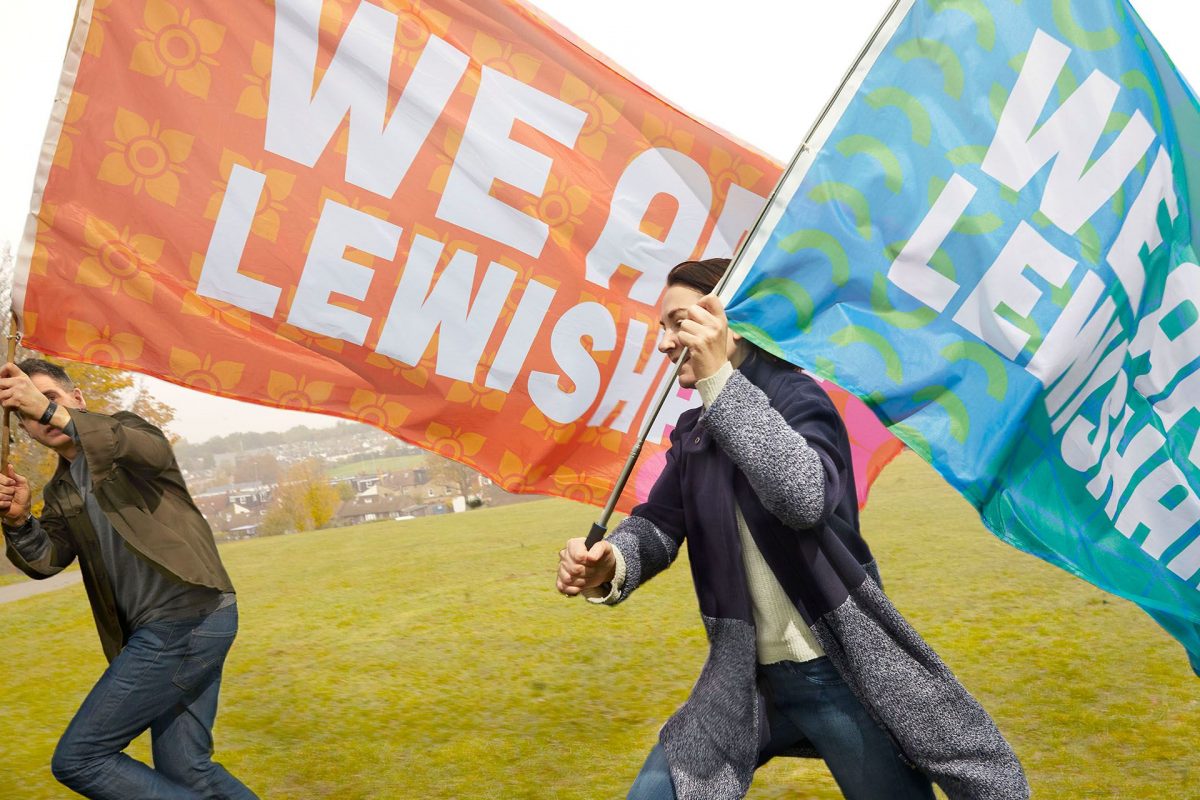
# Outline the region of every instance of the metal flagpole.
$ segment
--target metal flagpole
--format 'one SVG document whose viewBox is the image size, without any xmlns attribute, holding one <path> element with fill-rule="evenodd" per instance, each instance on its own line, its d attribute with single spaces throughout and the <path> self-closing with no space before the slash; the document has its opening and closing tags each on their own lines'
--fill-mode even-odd
<svg viewBox="0 0 1200 800">
<path fill-rule="evenodd" d="M 745 237 L 741 240 L 724 274 L 712 293 L 719 297 L 740 267 L 743 255 L 758 233 L 769 211 L 773 209 L 782 189 L 788 182 L 805 153 L 810 149 L 809 142 L 825 120 L 880 35 L 901 5 L 911 6 L 911 0 L 894 0 L 844 75 L 840 83 L 823 108 L 796 151 Z M 611 516 L 636 463 L 653 423 L 675 386 L 681 366 L 688 356 L 686 347 L 674 365 L 669 379 L 662 384 L 643 422 L 636 440 L 599 519 L 593 523 L 585 541 L 585 547 L 590 548 L 605 536 Z"/>
</svg>

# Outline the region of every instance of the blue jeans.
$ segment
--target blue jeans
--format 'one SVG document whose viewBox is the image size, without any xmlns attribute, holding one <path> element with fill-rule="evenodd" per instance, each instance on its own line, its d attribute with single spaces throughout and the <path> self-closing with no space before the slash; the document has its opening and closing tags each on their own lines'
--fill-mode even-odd
<svg viewBox="0 0 1200 800">
<path fill-rule="evenodd" d="M 211 731 L 215 719 L 223 664 L 237 632 L 236 603 L 200 618 L 149 624 L 137 629 L 91 691 L 58 743 L 51 765 L 55 778 L 84 797 L 102 800 L 195 800 L 199 798 L 255 799 L 256 795 L 212 759 L 213 745 Z M 148 727 L 151 731 L 154 769 L 121 752 Z"/>
<path fill-rule="evenodd" d="M 823 657 L 807 662 L 784 662 L 758 667 L 768 701 L 769 742 L 760 754 L 760 764 L 802 743 L 811 744 L 825 761 L 847 800 L 934 800 L 931 781 L 918 771 L 904 763 L 890 737 L 878 726 L 846 685 L 828 658 Z M 677 800 L 662 744 L 655 744 L 628 795 L 628 800 Z"/>
</svg>

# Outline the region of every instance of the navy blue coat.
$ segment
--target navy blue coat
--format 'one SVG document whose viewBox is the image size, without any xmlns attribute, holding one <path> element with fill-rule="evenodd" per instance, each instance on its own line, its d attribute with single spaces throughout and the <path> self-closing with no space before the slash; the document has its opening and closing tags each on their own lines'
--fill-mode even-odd
<svg viewBox="0 0 1200 800">
<path fill-rule="evenodd" d="M 691 568 L 701 611 L 705 616 L 753 622 L 751 601 L 742 566 L 741 543 L 736 524 L 735 505 L 740 508 L 754 540 L 783 589 L 809 624 L 846 602 L 851 590 L 862 585 L 874 563 L 871 551 L 859 531 L 859 513 L 849 440 L 845 425 L 828 395 L 812 377 L 785 363 L 755 351 L 737 370 L 765 394 L 773 408 L 819 457 L 823 470 L 823 500 L 820 514 L 812 526 L 799 532 L 768 510 L 748 478 L 702 421 L 703 409 L 692 409 L 682 414 L 672 435 L 665 469 L 645 502 L 631 512 L 651 522 L 680 546 L 687 539 Z M 789 481 L 790 464 L 776 464 L 771 481 Z"/>
<path fill-rule="evenodd" d="M 756 354 L 740 365 L 709 409 L 688 411 L 679 420 L 663 472 L 649 496 L 608 538 L 626 563 L 624 582 L 612 602 L 619 602 L 673 561 L 686 539 L 698 599 L 710 646 L 709 658 L 687 702 L 668 720 L 659 734 L 680 800 L 736 799 L 744 796 L 758 762 L 766 728 L 763 697 L 758 689 L 755 627 L 735 513 L 739 508 L 764 559 L 831 661 L 870 714 L 893 739 L 903 755 L 937 782 L 952 800 L 1024 800 L 1030 792 L 1019 762 L 989 716 L 883 594 L 869 549 L 860 534 L 848 437 L 837 410 L 819 385 L 796 368 Z"/>
</svg>

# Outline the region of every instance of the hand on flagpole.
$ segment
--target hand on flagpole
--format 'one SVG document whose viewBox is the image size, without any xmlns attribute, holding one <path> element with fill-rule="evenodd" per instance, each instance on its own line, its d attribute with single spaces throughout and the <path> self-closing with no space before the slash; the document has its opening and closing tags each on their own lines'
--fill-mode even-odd
<svg viewBox="0 0 1200 800">
<path fill-rule="evenodd" d="M 11 362 L 0 367 L 0 406 L 20 412 L 26 419 L 38 420 L 49 406 L 49 400 L 37 387 L 29 377 Z"/>
<path fill-rule="evenodd" d="M 26 478 L 16 473 L 12 465 L 8 464 L 5 472 L 0 474 L 0 515 L 7 524 L 14 526 L 22 524 L 30 514 L 30 491 L 28 482 Z"/>
<path fill-rule="evenodd" d="M 689 359 L 697 381 L 712 376 L 728 361 L 731 347 L 728 324 L 721 298 L 710 294 L 703 297 L 687 309 L 687 317 L 681 321 L 676 337 L 689 351 Z"/>
<path fill-rule="evenodd" d="M 566 547 L 559 554 L 559 565 L 556 583 L 557 590 L 567 596 L 576 596 L 586 589 L 593 588 L 612 581 L 616 570 L 616 558 L 611 544 L 605 540 L 598 541 L 590 550 L 585 546 L 585 539 L 581 537 L 568 540 Z"/>
</svg>

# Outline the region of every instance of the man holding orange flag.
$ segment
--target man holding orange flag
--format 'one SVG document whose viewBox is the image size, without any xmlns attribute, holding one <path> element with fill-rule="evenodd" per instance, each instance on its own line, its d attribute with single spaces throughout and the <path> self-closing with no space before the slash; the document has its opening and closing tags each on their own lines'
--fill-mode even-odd
<svg viewBox="0 0 1200 800">
<path fill-rule="evenodd" d="M 209 528 L 187 490 L 171 446 L 161 430 L 132 413 L 100 414 L 86 411 L 83 394 L 61 367 L 38 358 L 0 367 L 0 405 L 17 413 L 27 434 L 59 455 L 58 468 L 43 490 L 44 508 L 40 517 L 32 516 L 30 483 L 9 465 L 0 479 L 0 514 L 8 559 L 33 579 L 48 578 L 70 565 L 77 557 L 109 666 L 78 710 L 55 750 L 51 766 L 57 780 L 85 797 L 111 799 L 255 798 L 255 794 L 212 759 L 212 732 L 224 662 L 237 632 L 237 600 Z M 153 769 L 121 752 L 147 728 L 152 732 Z"/>
</svg>

